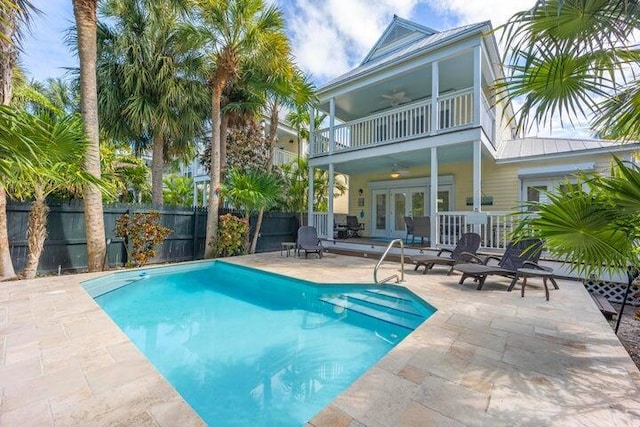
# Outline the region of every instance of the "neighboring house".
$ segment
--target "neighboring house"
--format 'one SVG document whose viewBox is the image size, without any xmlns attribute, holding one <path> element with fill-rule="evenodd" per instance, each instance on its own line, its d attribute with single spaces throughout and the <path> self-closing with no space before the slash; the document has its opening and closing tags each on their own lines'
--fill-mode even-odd
<svg viewBox="0 0 640 427">
<path fill-rule="evenodd" d="M 273 158 L 273 165 L 277 166 L 290 163 L 297 160 L 299 155 L 303 157 L 307 156 L 308 150 L 308 142 L 299 138 L 295 129 L 291 126 L 281 117 L 278 126 L 277 137 L 277 141 L 274 145 Z M 198 161 L 198 156 L 189 164 L 182 165 L 180 169 L 180 175 L 193 178 L 194 182 L 194 200 L 203 202 L 203 206 L 207 206 L 208 188 L 210 180 L 208 172 Z M 344 196 L 335 198 L 335 211 L 345 213 L 348 211 L 348 198 Z M 270 125 L 269 120 L 265 118 L 260 122 L 265 128 L 265 133 L 268 134 Z M 337 178 L 345 180 L 346 178 Z"/>
<path fill-rule="evenodd" d="M 514 112 L 496 101 L 492 85 L 503 73 L 496 42 L 489 21 L 439 32 L 395 16 L 391 23 L 358 67 L 330 81 L 318 90 L 319 110 L 328 113 L 327 127 L 317 130 L 311 129 L 310 168 L 320 168 L 349 176 L 350 190 L 348 211 L 366 225 L 363 235 L 385 238 L 406 236 L 404 216 L 428 216 L 431 220 L 431 245 L 455 243 L 461 232 L 474 229 L 482 234 L 484 248 L 503 248 L 514 219 L 507 214 L 520 207 L 523 201 L 541 200 L 541 190 L 551 190 L 579 171 L 607 172 L 613 153 L 624 159 L 631 159 L 639 144 L 621 145 L 602 140 L 579 140 L 548 138 L 520 138 L 509 121 Z M 335 220 L 330 208 L 328 214 L 309 212 L 309 221 L 327 238 L 332 239 Z"/>
</svg>

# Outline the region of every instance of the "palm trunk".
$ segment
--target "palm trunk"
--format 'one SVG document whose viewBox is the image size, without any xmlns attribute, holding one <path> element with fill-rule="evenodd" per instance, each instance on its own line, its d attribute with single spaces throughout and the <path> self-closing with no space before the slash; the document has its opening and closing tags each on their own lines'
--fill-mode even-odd
<svg viewBox="0 0 640 427">
<path fill-rule="evenodd" d="M 4 188 L 0 187 L 0 280 L 12 278 L 16 276 L 14 268 L 11 259 L 7 225 L 7 198 Z"/>
<path fill-rule="evenodd" d="M 85 170 L 98 178 L 101 176 L 100 163 L 96 68 L 97 49 L 96 45 L 97 31 L 97 19 L 96 14 L 97 0 L 73 0 L 77 34 L 78 52 L 80 63 L 80 108 L 86 134 L 89 142 L 85 159 Z M 101 190 L 94 185 L 87 185 L 84 189 L 84 207 L 89 271 L 102 271 L 106 248 L 105 233 Z"/>
<path fill-rule="evenodd" d="M 31 210 L 29 214 L 27 235 L 28 251 L 27 259 L 23 271 L 23 275 L 25 279 L 32 279 L 36 277 L 37 269 L 47 234 L 46 223 L 49 209 L 45 202 L 44 194 L 40 188 L 36 188 L 36 198 L 32 205 Z"/>
<path fill-rule="evenodd" d="M 226 82 L 226 77 L 221 75 L 217 75 L 213 82 L 212 99 L 212 134 L 211 145 L 210 168 L 210 181 L 207 222 L 206 227 L 205 254 L 206 259 L 214 256 L 212 246 L 217 234 L 219 215 L 219 189 L 221 181 L 220 158 L 221 134 L 220 136 L 221 109 L 220 102 L 221 104 L 222 91 Z"/>
<path fill-rule="evenodd" d="M 160 135 L 155 135 L 153 139 L 152 154 L 152 203 L 160 207 L 163 203 L 163 181 L 164 159 L 164 138 Z"/>
<path fill-rule="evenodd" d="M 223 174 L 226 168 L 227 148 L 227 132 L 229 120 L 228 114 L 224 114 L 221 118 L 221 126 L 220 131 L 221 135 L 220 156 L 220 162 L 221 174 Z"/>
<path fill-rule="evenodd" d="M 257 241 L 259 236 L 262 223 L 263 222 L 264 208 L 261 208 L 259 212 L 255 229 L 249 254 L 254 254 L 256 250 L 257 245 Z"/>
<path fill-rule="evenodd" d="M 0 31 L 4 34 L 5 38 L 0 38 L 0 58 L 4 58 L 0 63 L 0 105 L 9 105 L 12 97 L 12 73 L 16 58 L 16 50 L 13 41 L 13 35 L 16 23 L 16 10 L 8 7 L 2 7 L 0 10 Z M 12 278 L 16 276 L 13 266 L 10 253 L 10 247 L 8 237 L 6 204 L 7 206 L 7 198 L 5 189 L 0 187 L 0 280 Z"/>
</svg>

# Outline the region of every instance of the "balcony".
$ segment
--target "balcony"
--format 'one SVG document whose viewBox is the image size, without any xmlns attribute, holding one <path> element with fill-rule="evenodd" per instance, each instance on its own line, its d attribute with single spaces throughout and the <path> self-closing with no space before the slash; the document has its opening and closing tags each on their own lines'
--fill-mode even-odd
<svg viewBox="0 0 640 427">
<path fill-rule="evenodd" d="M 392 143 L 405 140 L 434 135 L 440 132 L 445 132 L 475 124 L 473 109 L 474 102 L 473 87 L 438 97 L 437 106 L 438 110 L 436 127 L 432 122 L 432 107 L 431 98 L 426 98 L 356 120 L 334 126 L 334 148 L 330 147 L 330 128 L 320 129 L 314 133 L 313 155 L 319 155 Z M 483 99 L 482 120 L 482 126 L 486 127 L 485 131 L 492 141 L 495 133 L 495 119 L 487 102 Z"/>
<path fill-rule="evenodd" d="M 274 166 L 279 166 L 279 165 L 292 163 L 298 159 L 298 154 L 290 152 L 283 149 L 274 149 L 272 162 Z"/>
</svg>

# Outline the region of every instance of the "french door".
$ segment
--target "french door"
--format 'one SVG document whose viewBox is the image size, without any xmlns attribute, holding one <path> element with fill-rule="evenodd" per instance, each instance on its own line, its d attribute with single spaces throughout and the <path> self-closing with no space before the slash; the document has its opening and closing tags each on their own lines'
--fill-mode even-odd
<svg viewBox="0 0 640 427">
<path fill-rule="evenodd" d="M 405 217 L 412 217 L 429 216 L 430 212 L 429 203 L 429 187 L 403 187 L 372 190 L 372 210 L 371 214 L 372 220 L 371 237 L 402 238 L 406 237 Z M 438 192 L 438 209 L 445 211 L 450 209 L 452 185 L 441 185 Z"/>
</svg>

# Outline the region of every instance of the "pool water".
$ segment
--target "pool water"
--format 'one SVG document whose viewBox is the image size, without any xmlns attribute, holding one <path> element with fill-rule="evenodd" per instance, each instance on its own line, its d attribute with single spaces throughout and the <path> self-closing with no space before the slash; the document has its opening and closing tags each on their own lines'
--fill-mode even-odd
<svg viewBox="0 0 640 427">
<path fill-rule="evenodd" d="M 215 261 L 184 267 L 170 267 L 115 274 L 85 283 L 85 287 L 100 305 L 202 418 L 211 426 L 300 426 L 310 419 L 429 316 L 435 310 L 404 289 L 393 286 L 320 285 Z"/>
</svg>

